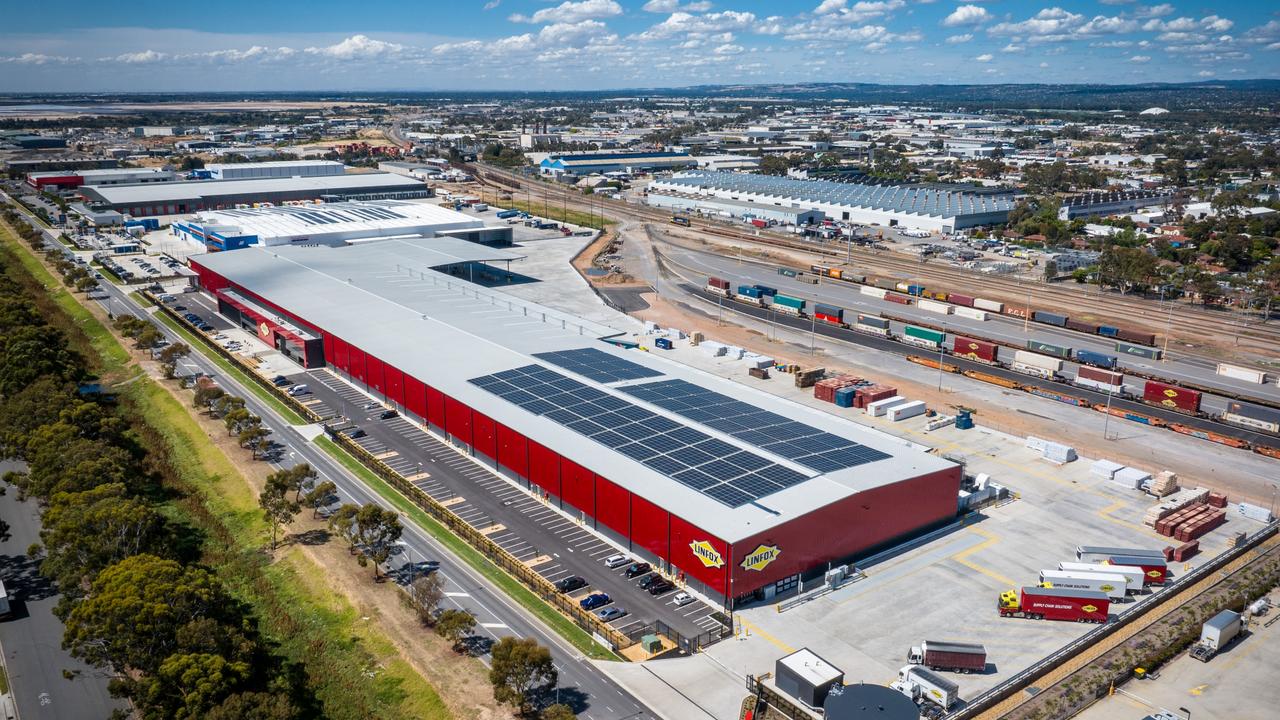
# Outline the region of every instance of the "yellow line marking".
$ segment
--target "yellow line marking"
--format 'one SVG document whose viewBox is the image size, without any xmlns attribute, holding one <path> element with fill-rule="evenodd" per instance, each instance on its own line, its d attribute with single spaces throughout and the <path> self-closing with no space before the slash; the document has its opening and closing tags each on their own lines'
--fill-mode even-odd
<svg viewBox="0 0 1280 720">
<path fill-rule="evenodd" d="M 968 556 L 993 545 L 999 542 L 999 538 L 991 533 L 970 525 L 967 530 L 984 538 L 983 542 L 952 555 L 950 559 L 979 572 L 1009 587 L 1018 587 L 1019 583 L 1002 575 L 968 560 Z"/>
<path fill-rule="evenodd" d="M 788 645 L 777 638 L 748 621 L 740 615 L 738 615 L 739 622 L 751 633 L 759 636 L 788 654 L 793 653 L 797 650 L 793 647 Z"/>
<path fill-rule="evenodd" d="M 1208 684 L 1203 684 L 1190 689 L 1189 693 L 1194 696 L 1200 696 L 1206 688 L 1209 688 Z"/>
</svg>

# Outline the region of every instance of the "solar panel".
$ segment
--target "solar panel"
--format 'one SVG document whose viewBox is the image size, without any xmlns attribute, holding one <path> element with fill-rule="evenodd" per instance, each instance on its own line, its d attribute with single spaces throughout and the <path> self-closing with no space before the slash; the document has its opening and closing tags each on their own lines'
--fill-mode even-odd
<svg viewBox="0 0 1280 720">
<path fill-rule="evenodd" d="M 765 411 L 748 403 L 681 380 L 671 379 L 618 387 L 624 393 L 659 406 L 672 413 L 706 425 L 746 443 L 783 457 L 820 472 L 832 472 L 888 458 L 888 454 L 769 411 Z M 718 447 L 713 453 L 720 457 L 728 454 L 723 447 Z"/>
<path fill-rule="evenodd" d="M 693 428 L 660 416 L 623 398 L 601 391 L 538 365 L 530 365 L 471 379 L 473 385 L 633 459 L 725 505 L 737 507 L 803 481 L 808 476 Z"/>
<path fill-rule="evenodd" d="M 535 353 L 534 357 L 601 383 L 610 383 L 649 377 L 661 377 L 662 373 L 595 348 L 580 348 L 576 349 L 541 353 Z"/>
</svg>

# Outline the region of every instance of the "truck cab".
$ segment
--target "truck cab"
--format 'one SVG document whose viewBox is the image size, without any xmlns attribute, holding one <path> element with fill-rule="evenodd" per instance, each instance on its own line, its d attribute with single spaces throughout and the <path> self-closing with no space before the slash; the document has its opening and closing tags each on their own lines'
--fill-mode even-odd
<svg viewBox="0 0 1280 720">
<path fill-rule="evenodd" d="M 1015 614 L 1021 611 L 1019 592 L 1015 589 L 1011 589 L 1002 593 L 999 597 L 997 606 L 1001 615 Z"/>
</svg>

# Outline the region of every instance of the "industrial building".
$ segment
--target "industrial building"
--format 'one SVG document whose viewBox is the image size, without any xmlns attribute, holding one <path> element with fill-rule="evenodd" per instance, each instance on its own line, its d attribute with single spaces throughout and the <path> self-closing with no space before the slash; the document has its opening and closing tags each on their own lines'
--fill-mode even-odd
<svg viewBox="0 0 1280 720">
<path fill-rule="evenodd" d="M 580 176 L 592 174 L 620 173 L 633 174 L 642 172 L 667 171 L 694 166 L 696 164 L 694 158 L 686 153 L 674 152 L 614 152 L 608 153 L 551 154 L 540 162 L 540 170 L 543 174 L 554 175 L 570 174 Z"/>
<path fill-rule="evenodd" d="M 212 180 L 227 180 L 302 177 L 337 176 L 345 174 L 346 166 L 340 162 L 324 160 L 287 160 L 253 163 L 217 163 L 205 165 L 205 169 Z"/>
<path fill-rule="evenodd" d="M 901 226 L 949 233 L 957 229 L 1005 222 L 1014 202 L 1011 194 L 975 192 L 963 187 L 944 189 L 937 184 L 878 185 L 824 180 L 809 180 L 751 174 L 708 171 L 689 171 L 653 181 L 649 187 L 650 194 L 696 196 L 749 202 L 757 205 L 818 210 L 831 219 L 871 225 Z"/>
<path fill-rule="evenodd" d="M 1174 199 L 1174 191 L 1167 189 L 1160 190 L 1130 190 L 1124 191 L 1087 193 L 1063 198 L 1058 214 L 1059 220 L 1071 220 L 1076 218 L 1096 216 L 1101 217 L 1118 214 L 1132 214 L 1143 208 L 1170 205 Z"/>
<path fill-rule="evenodd" d="M 530 489 L 635 555 L 671 572 L 694 589 L 727 605 L 795 590 L 801 577 L 820 576 L 832 566 L 954 519 L 962 468 L 914 444 L 654 355 L 618 348 L 618 331 L 456 278 L 458 264 L 509 258 L 509 253 L 445 238 L 421 238 L 332 247 L 279 246 L 197 256 L 189 261 L 201 288 L 255 323 L 270 343 L 301 348 L 309 368 L 323 364 L 445 437 L 479 461 Z M 447 254 L 434 249 L 437 242 L 449 242 Z"/>
<path fill-rule="evenodd" d="M 378 200 L 207 211 L 199 213 L 187 220 L 172 223 L 171 232 L 182 239 L 212 251 L 239 249 L 254 245 L 269 247 L 294 244 L 325 245 L 336 246 L 389 238 L 430 237 L 447 237 L 494 246 L 506 246 L 512 243 L 512 227 L 507 225 L 487 227 L 483 220 L 438 205 L 400 200 Z"/>
<path fill-rule="evenodd" d="M 62 156 L 60 157 L 48 157 L 11 159 L 5 162 L 6 169 L 11 173 L 26 173 L 56 170 L 75 170 L 119 168 L 120 160 L 113 158 L 98 158 L 78 156 Z"/>
<path fill-rule="evenodd" d="M 820 210 L 790 207 L 782 207 L 738 200 L 671 193 L 650 192 L 646 198 L 649 205 L 678 212 L 692 212 L 738 219 L 758 218 L 763 220 L 792 225 L 805 225 L 820 224 L 825 216 Z"/>
<path fill-rule="evenodd" d="M 26 178 L 27 184 L 36 189 L 54 188 L 59 189 L 73 189 L 88 185 L 103 186 L 165 182 L 174 182 L 178 177 L 173 171 L 154 168 L 115 168 L 105 169 L 82 170 L 73 172 L 37 172 L 29 173 Z"/>
<path fill-rule="evenodd" d="M 363 173 L 351 175 L 230 180 L 184 181 L 143 185 L 100 186 L 86 185 L 79 190 L 89 204 L 99 209 L 112 209 L 128 213 L 136 217 L 195 213 L 202 211 L 265 203 L 279 204 L 287 201 L 328 200 L 400 199 L 430 197 L 431 192 L 427 185 L 417 180 L 387 173 Z"/>
</svg>

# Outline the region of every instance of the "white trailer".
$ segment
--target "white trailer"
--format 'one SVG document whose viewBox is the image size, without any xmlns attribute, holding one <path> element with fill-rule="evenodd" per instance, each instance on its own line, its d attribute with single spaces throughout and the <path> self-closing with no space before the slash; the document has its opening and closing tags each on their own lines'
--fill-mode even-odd
<svg viewBox="0 0 1280 720">
<path fill-rule="evenodd" d="M 1042 570 L 1040 574 L 1041 587 L 1065 589 L 1085 590 L 1105 593 L 1113 601 L 1119 601 L 1126 597 L 1128 589 L 1128 581 L 1124 576 L 1117 574 L 1091 573 L 1072 571 L 1050 570 Z"/>
<path fill-rule="evenodd" d="M 1257 384 L 1262 384 L 1266 382 L 1266 374 L 1265 372 L 1228 364 L 1220 363 L 1217 367 L 1216 371 L 1218 375 Z"/>
<path fill-rule="evenodd" d="M 1192 649 L 1190 655 L 1196 659 L 1206 662 L 1228 645 L 1240 635 L 1243 627 L 1241 615 L 1233 611 L 1224 610 L 1203 624 L 1200 640 Z"/>
<path fill-rule="evenodd" d="M 913 687 L 917 694 L 913 697 L 928 701 L 946 710 L 950 709 L 958 700 L 958 685 L 920 665 L 909 665 L 900 669 L 898 680 L 893 687 L 912 698 L 911 692 L 904 692 L 904 688 Z"/>
<path fill-rule="evenodd" d="M 1114 565 L 1099 563 L 1065 562 L 1059 562 L 1058 570 L 1073 572 L 1098 573 L 1119 575 L 1125 578 L 1128 590 L 1135 593 L 1141 591 L 1145 582 L 1145 572 L 1140 568 L 1129 566 Z"/>
<path fill-rule="evenodd" d="M 1083 562 L 1094 561 L 1105 561 L 1113 557 L 1150 557 L 1164 561 L 1164 554 L 1159 550 L 1154 550 L 1097 546 L 1087 546 L 1081 545 L 1076 548 L 1076 559 Z"/>
</svg>

